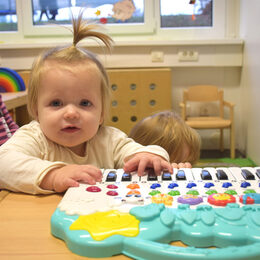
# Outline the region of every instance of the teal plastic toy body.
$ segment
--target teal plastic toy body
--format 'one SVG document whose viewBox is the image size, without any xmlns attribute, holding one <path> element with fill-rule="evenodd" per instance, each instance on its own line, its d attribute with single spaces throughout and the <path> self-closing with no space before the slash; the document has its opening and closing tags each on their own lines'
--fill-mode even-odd
<svg viewBox="0 0 260 260">
<path fill-rule="evenodd" d="M 113 170 L 107 169 L 103 171 L 103 180 L 95 185 L 81 184 L 76 188 L 68 189 L 53 215 L 51 219 L 51 231 L 54 236 L 64 240 L 70 250 L 78 255 L 97 258 L 123 254 L 135 259 L 160 260 L 172 259 L 177 260 L 194 260 L 199 259 L 222 260 L 260 260 L 260 167 L 250 168 L 229 167 L 231 168 L 210 168 L 174 169 L 174 174 L 164 173 L 158 176 L 148 174 L 140 177 L 136 173 L 126 174 L 123 169 Z M 188 247 L 178 247 L 170 244 L 175 241 L 182 241 Z"/>
<path fill-rule="evenodd" d="M 56 209 L 51 219 L 51 231 L 54 236 L 64 240 L 70 250 L 79 255 L 89 257 L 108 257 L 120 254 L 124 254 L 135 259 L 163 260 L 172 259 L 179 260 L 208 259 L 217 260 L 222 259 L 231 260 L 255 260 L 260 259 L 260 206 L 252 205 L 246 205 L 241 207 L 237 204 L 229 204 L 223 208 L 214 208 L 208 205 L 200 205 L 195 209 L 191 209 L 189 205 L 185 204 L 180 205 L 175 209 L 166 207 L 162 204 L 152 204 L 134 207 L 130 210 L 130 214 L 134 216 L 140 221 L 139 228 L 139 234 L 135 237 L 130 237 L 119 235 L 113 235 L 101 241 L 94 240 L 88 231 L 82 230 L 70 230 L 71 224 L 78 219 L 79 215 L 68 215 L 64 212 Z M 179 240 L 188 245 L 190 247 L 178 247 L 169 245 L 170 242 Z M 203 247 L 218 247 L 215 249 L 203 248 Z"/>
</svg>

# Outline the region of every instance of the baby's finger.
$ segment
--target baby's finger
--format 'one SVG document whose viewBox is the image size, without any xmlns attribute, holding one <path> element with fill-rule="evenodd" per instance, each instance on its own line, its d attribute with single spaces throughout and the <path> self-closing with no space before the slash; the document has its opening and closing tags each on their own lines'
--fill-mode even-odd
<svg viewBox="0 0 260 260">
<path fill-rule="evenodd" d="M 63 180 L 65 181 L 60 182 L 55 185 L 54 186 L 54 190 L 59 193 L 66 191 L 68 188 L 73 187 L 78 187 L 79 185 L 79 183 L 75 180 L 70 178 L 66 178 L 66 179 Z"/>
<path fill-rule="evenodd" d="M 144 173 L 148 163 L 148 159 L 147 158 L 143 158 L 143 159 L 139 161 L 138 170 L 137 169 L 138 175 L 139 176 L 145 175 L 144 174 Z"/>
<path fill-rule="evenodd" d="M 125 163 L 123 168 L 125 172 L 132 172 L 136 170 L 139 163 L 139 160 L 141 159 L 137 158 L 133 158 L 129 160 Z"/>
<path fill-rule="evenodd" d="M 172 174 L 173 172 L 173 166 L 168 162 L 164 160 L 162 160 L 161 163 L 161 167 L 163 170 L 165 169 L 169 170 L 167 171 Z"/>
<path fill-rule="evenodd" d="M 178 168 L 185 168 L 185 163 L 179 163 L 178 166 Z"/>
<path fill-rule="evenodd" d="M 172 163 L 171 166 L 172 164 L 172 168 L 177 168 L 178 169 L 179 168 L 177 163 Z"/>
<path fill-rule="evenodd" d="M 94 166 L 89 165 L 85 165 L 82 169 L 82 172 L 92 177 L 92 179 L 93 179 L 98 182 L 102 181 L 102 173 L 100 169 Z"/>
<path fill-rule="evenodd" d="M 192 167 L 191 163 L 187 162 L 183 163 L 185 164 L 185 168 L 192 168 Z"/>
<path fill-rule="evenodd" d="M 154 171 L 157 176 L 161 175 L 162 167 L 161 159 L 159 158 L 157 158 L 153 160 L 153 165 Z"/>
<path fill-rule="evenodd" d="M 95 178 L 91 175 L 87 173 L 83 172 L 80 173 L 76 176 L 74 177 L 77 177 L 72 179 L 82 182 L 87 183 L 91 185 L 97 184 L 96 183 L 96 182 Z"/>
</svg>

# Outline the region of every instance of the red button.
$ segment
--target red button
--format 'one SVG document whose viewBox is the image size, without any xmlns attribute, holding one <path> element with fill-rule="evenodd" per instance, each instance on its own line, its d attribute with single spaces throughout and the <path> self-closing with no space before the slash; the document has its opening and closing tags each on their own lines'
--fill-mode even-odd
<svg viewBox="0 0 260 260">
<path fill-rule="evenodd" d="M 107 195 L 112 196 L 117 196 L 119 194 L 115 191 L 109 191 L 108 190 Z"/>
<path fill-rule="evenodd" d="M 107 185 L 107 188 L 110 189 L 117 189 L 118 187 L 117 186 L 113 184 L 111 184 Z"/>
<path fill-rule="evenodd" d="M 220 206 L 225 206 L 229 203 L 234 203 L 236 202 L 236 198 L 233 196 L 229 194 L 223 193 L 216 193 L 218 194 L 213 194 L 208 197 L 208 202 L 213 205 Z"/>
<path fill-rule="evenodd" d="M 100 192 L 101 190 L 99 187 L 95 186 L 91 186 L 86 189 L 88 192 Z"/>
</svg>

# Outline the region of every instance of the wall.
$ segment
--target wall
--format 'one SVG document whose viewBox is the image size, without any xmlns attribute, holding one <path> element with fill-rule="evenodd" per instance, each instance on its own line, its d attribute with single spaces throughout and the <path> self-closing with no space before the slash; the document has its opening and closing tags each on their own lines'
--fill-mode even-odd
<svg viewBox="0 0 260 260">
<path fill-rule="evenodd" d="M 98 54 L 107 68 L 168 67 L 172 68 L 172 93 L 173 109 L 179 111 L 179 104 L 182 99 L 182 95 L 183 89 L 191 85 L 200 84 L 214 84 L 224 89 L 224 96 L 226 100 L 236 104 L 235 109 L 236 137 L 236 147 L 244 153 L 245 147 L 245 143 L 240 140 L 244 138 L 241 132 L 241 117 L 240 79 L 243 53 L 243 41 L 238 39 L 229 39 L 225 40 L 179 41 L 149 42 L 151 41 L 137 42 L 117 42 L 112 55 L 105 54 L 102 48 L 89 44 L 87 45 L 90 50 Z M 23 70 L 30 69 L 34 58 L 45 48 L 55 46 L 52 44 L 47 45 L 45 44 L 0 44 L 0 65 L 18 70 Z M 209 131 L 201 129 L 200 133 L 203 137 L 201 146 L 205 149 L 218 149 L 219 145 L 218 141 L 219 131 L 215 130 Z M 180 61 L 179 54 L 185 50 L 199 53 L 197 59 L 193 61 Z M 229 131 L 225 130 L 224 134 L 225 142 L 225 148 L 229 148 Z M 159 60 L 153 61 L 154 55 L 159 53 Z"/>
<path fill-rule="evenodd" d="M 259 47 L 260 43 L 259 24 L 258 24 L 260 5 L 260 0 L 241 0 L 241 28 L 240 30 L 241 38 L 245 39 L 244 54 L 244 62 L 241 77 L 241 104 L 243 107 L 243 112 L 241 115 L 241 121 L 242 130 L 241 128 L 242 137 L 241 141 L 245 143 L 247 154 L 253 161 L 260 165 L 260 151 L 258 143 L 260 139 L 260 118 L 259 114 L 260 108 L 260 51 Z"/>
</svg>

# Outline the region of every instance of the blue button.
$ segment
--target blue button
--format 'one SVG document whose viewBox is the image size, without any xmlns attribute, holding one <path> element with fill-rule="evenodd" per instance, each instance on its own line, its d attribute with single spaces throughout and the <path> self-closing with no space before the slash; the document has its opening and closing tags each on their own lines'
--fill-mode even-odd
<svg viewBox="0 0 260 260">
<path fill-rule="evenodd" d="M 210 188 L 214 186 L 214 184 L 210 182 L 206 183 L 205 183 L 204 187 L 206 188 Z"/>
<path fill-rule="evenodd" d="M 176 187 L 180 187 L 179 186 L 177 183 L 170 183 L 168 186 L 169 189 L 172 189 Z"/>
<path fill-rule="evenodd" d="M 159 187 L 160 187 L 162 186 L 158 183 L 153 183 L 150 187 L 151 189 L 155 189 Z"/>
<path fill-rule="evenodd" d="M 243 188 L 248 188 L 246 187 L 250 186 L 252 185 L 248 182 L 244 182 L 242 183 L 241 184 L 242 189 Z"/>
<path fill-rule="evenodd" d="M 186 187 L 187 188 L 192 188 L 198 186 L 194 183 L 188 183 Z"/>
<path fill-rule="evenodd" d="M 228 188 L 233 185 L 229 182 L 224 182 L 226 183 L 223 183 L 222 187 L 224 188 Z"/>
</svg>

